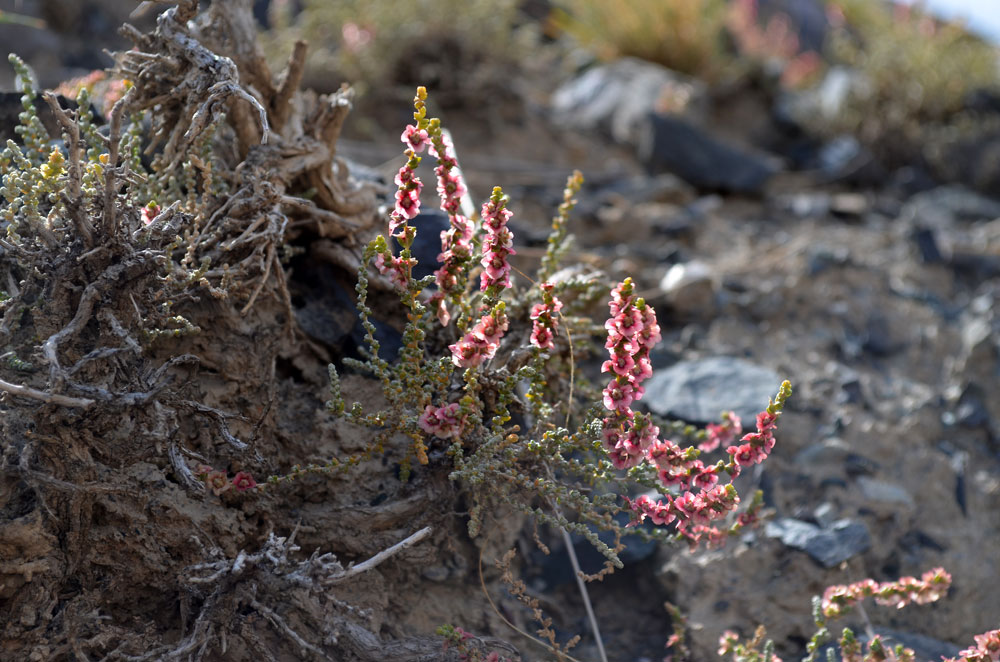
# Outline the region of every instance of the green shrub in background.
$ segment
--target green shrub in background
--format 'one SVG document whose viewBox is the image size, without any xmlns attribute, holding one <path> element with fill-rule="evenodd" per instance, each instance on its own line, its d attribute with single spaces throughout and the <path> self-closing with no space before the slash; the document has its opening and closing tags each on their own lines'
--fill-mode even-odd
<svg viewBox="0 0 1000 662">
<path fill-rule="evenodd" d="M 514 0 L 418 0 L 403 3 L 390 0 L 349 0 L 338 2 L 323 0 L 304 0 L 302 12 L 293 13 L 289 2 L 274 2 L 270 18 L 275 29 L 263 37 L 266 47 L 279 58 L 287 52 L 289 40 L 304 39 L 310 44 L 305 84 L 321 91 L 335 89 L 344 81 L 350 82 L 361 96 L 375 91 L 379 98 L 396 97 L 408 99 L 418 81 L 433 86 L 438 92 L 438 103 L 446 103 L 462 89 L 465 98 L 506 63 L 513 63 L 532 41 L 529 31 L 517 27 L 518 3 Z M 488 72 L 482 66 L 487 63 L 491 65 Z"/>
<path fill-rule="evenodd" d="M 997 89 L 1000 76 L 998 49 L 966 31 L 960 23 L 938 21 L 917 8 L 895 7 L 868 0 L 838 0 L 829 4 L 834 29 L 828 42 L 830 58 L 859 72 L 842 105 L 836 114 L 815 116 L 814 129 L 823 134 L 851 133 L 891 165 L 923 155 L 930 141 L 928 133 L 958 121 L 968 95 L 976 90 Z"/>
<path fill-rule="evenodd" d="M 655 62 L 682 73 L 710 78 L 719 72 L 731 58 L 724 52 L 724 38 L 728 3 L 724 0 L 632 0 L 628 2 L 608 2 L 600 0 L 564 0 L 556 14 L 556 23 L 604 60 L 622 56 L 632 56 Z"/>
</svg>

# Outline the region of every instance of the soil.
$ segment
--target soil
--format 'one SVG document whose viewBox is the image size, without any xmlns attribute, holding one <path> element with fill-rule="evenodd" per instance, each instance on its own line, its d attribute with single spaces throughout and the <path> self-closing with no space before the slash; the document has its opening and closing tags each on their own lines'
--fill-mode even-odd
<svg viewBox="0 0 1000 662">
<path fill-rule="evenodd" d="M 862 190 L 809 172 L 781 172 L 757 198 L 700 192 L 677 180 L 641 202 L 608 192 L 624 181 L 654 182 L 631 151 L 602 136 L 576 133 L 552 122 L 544 106 L 554 75 L 525 68 L 517 86 L 487 114 L 473 102 L 444 113 L 475 200 L 499 184 L 511 196 L 519 270 L 534 271 L 567 174 L 579 168 L 587 179 L 571 228 L 576 244 L 567 261 L 604 273 L 610 283 L 631 275 L 659 313 L 664 339 L 654 366 L 662 370 L 679 360 L 734 355 L 775 370 L 794 384 L 775 452 L 751 482 L 764 489 L 769 517 L 818 522 L 827 517 L 864 522 L 871 546 L 830 569 L 758 528 L 719 550 L 694 552 L 663 545 L 588 589 L 610 660 L 663 660 L 673 625 L 663 603 L 673 603 L 685 614 L 690 660 L 712 660 L 721 631 L 735 629 L 748 636 L 763 622 L 783 659 L 800 656 L 812 631 L 810 599 L 826 586 L 870 577 L 886 580 L 944 565 L 955 577 L 950 596 L 934 606 L 868 611 L 875 626 L 964 646 L 997 623 L 992 552 L 1000 535 L 1000 428 L 1000 351 L 995 300 L 999 295 L 1000 219 L 957 213 L 942 188 L 911 195 L 886 181 Z M 390 440 L 385 453 L 341 471 L 313 474 L 244 493 L 191 489 L 170 456 L 181 448 L 229 475 L 245 470 L 260 478 L 365 452 L 373 433 L 329 414 L 327 364 L 338 364 L 346 397 L 375 412 L 384 403 L 378 381 L 344 367 L 343 358 L 355 355 L 352 258 L 381 222 L 337 235 L 301 223 L 282 238 L 300 252 L 282 265 L 288 298 L 274 276 L 248 270 L 268 285 L 244 313 L 253 285 L 231 299 L 187 298 L 173 310 L 201 329 L 198 334 L 155 340 L 134 356 L 82 371 L 87 382 L 117 392 L 157 392 L 158 396 L 83 410 L 6 394 L 0 402 L 0 660 L 276 659 L 407 660 L 457 659 L 433 631 L 446 622 L 477 635 L 474 644 L 528 661 L 553 657 L 513 629 L 534 633 L 539 626 L 500 580 L 494 561 L 514 547 L 515 569 L 552 623 L 560 642 L 582 635 L 571 655 L 580 660 L 599 660 L 560 535 L 509 512 L 491 513 L 479 538 L 468 537 L 466 493 L 451 481 L 440 449 L 404 483 L 398 476 L 407 440 Z M 76 252 L 49 272 L 60 284 L 7 343 L 22 357 L 39 363 L 41 343 L 71 322 L 87 286 L 126 256 L 107 255 L 95 273 L 80 274 Z M 349 119 L 335 149 L 359 173 L 365 165 L 389 179 L 401 162 L 397 136 L 412 111 L 367 100 L 363 135 Z M 99 305 L 123 321 L 156 285 L 141 265 L 107 284 Z M 670 267 L 698 260 L 711 274 L 701 290 L 671 291 L 658 286 Z M 110 340 L 107 328 L 93 320 L 62 348 L 64 366 Z M 394 295 L 375 286 L 370 303 L 387 328 L 402 326 Z M 423 537 L 364 573 L 349 569 L 415 535 Z M 4 365 L 0 377 L 46 390 L 47 368 L 20 375 Z M 309 331 L 303 320 L 318 313 L 344 328 L 332 338 Z M 312 175 L 307 171 L 283 182 L 290 196 L 306 191 Z M 932 260 L 917 240 L 931 230 L 944 255 Z M 66 74 L 43 58 L 36 62 L 43 82 Z M 355 218 L 375 215 L 373 198 Z M 535 534 L 551 549 L 549 557 L 538 551 Z M 819 210 L 802 213 L 802 203 L 817 200 Z"/>
</svg>

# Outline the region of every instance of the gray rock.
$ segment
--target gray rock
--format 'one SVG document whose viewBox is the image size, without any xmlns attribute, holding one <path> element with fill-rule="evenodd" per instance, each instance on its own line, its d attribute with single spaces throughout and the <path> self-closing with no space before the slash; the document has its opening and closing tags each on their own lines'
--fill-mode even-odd
<svg viewBox="0 0 1000 662">
<path fill-rule="evenodd" d="M 696 260 L 686 263 L 677 263 L 669 269 L 660 283 L 660 289 L 665 294 L 667 303 L 678 313 L 685 316 L 701 316 L 711 312 L 715 307 L 715 285 L 710 268 L 705 263 Z"/>
<path fill-rule="evenodd" d="M 561 125 L 587 132 L 599 131 L 608 134 L 617 142 L 638 147 L 648 132 L 648 115 L 655 111 L 682 113 L 690 109 L 694 116 L 703 116 L 707 101 L 705 84 L 658 65 L 635 58 L 626 57 L 589 69 L 560 87 L 553 95 L 551 105 L 556 121 Z"/>
<path fill-rule="evenodd" d="M 666 369 L 661 369 L 645 384 L 646 392 L 642 401 L 656 414 L 701 424 L 716 421 L 724 410 L 731 410 L 741 417 L 746 427 L 752 427 L 757 413 L 767 406 L 769 399 L 775 395 L 783 379 L 778 373 L 745 360 L 731 357 L 714 357 L 701 360 L 680 362 Z"/>
<path fill-rule="evenodd" d="M 836 521 L 827 529 L 800 520 L 789 518 L 782 518 L 767 524 L 764 532 L 767 537 L 780 539 L 786 546 L 804 551 L 811 557 L 825 567 L 830 568 L 867 550 L 871 545 L 871 539 L 867 527 L 861 522 L 845 519 Z"/>
<path fill-rule="evenodd" d="M 958 221 L 986 221 L 1000 218 L 1000 201 L 984 196 L 958 185 L 949 185 L 935 188 L 913 196 L 907 202 L 902 211 L 902 217 L 913 222 L 917 227 L 941 230 L 951 228 Z"/>
<path fill-rule="evenodd" d="M 653 173 L 673 173 L 697 188 L 755 194 L 760 193 L 768 179 L 780 169 L 778 161 L 771 156 L 751 152 L 722 141 L 699 126 L 699 119 L 707 115 L 707 96 L 704 84 L 660 66 L 633 58 L 623 58 L 592 68 L 562 86 L 553 94 L 551 108 L 558 125 L 589 133 L 603 132 L 618 143 L 633 148 L 642 163 Z"/>
<path fill-rule="evenodd" d="M 889 504 L 897 504 L 911 507 L 915 505 L 913 498 L 908 491 L 898 485 L 874 479 L 864 476 L 857 477 L 857 483 L 865 499 L 870 501 Z"/>
<path fill-rule="evenodd" d="M 637 154 L 641 162 L 653 172 L 672 172 L 699 189 L 761 195 L 769 179 L 781 169 L 778 160 L 771 155 L 745 150 L 723 141 L 683 117 L 653 112 L 648 115 L 648 132 L 638 146 Z"/>
</svg>

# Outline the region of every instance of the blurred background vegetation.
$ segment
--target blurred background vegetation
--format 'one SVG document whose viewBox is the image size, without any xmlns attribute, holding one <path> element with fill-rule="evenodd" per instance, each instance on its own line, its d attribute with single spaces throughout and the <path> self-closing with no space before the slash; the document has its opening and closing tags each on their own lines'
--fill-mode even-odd
<svg viewBox="0 0 1000 662">
<path fill-rule="evenodd" d="M 916 159 L 940 159 L 941 143 L 991 128 L 976 120 L 977 104 L 996 103 L 998 84 L 998 46 L 966 30 L 963 24 L 936 19 L 924 9 L 874 0 L 762 0 L 760 7 L 755 0 L 558 0 L 421 0 L 401 4 L 390 0 L 350 0 L 334 3 L 318 0 L 274 0 L 267 11 L 265 40 L 276 66 L 295 39 L 307 39 L 311 47 L 306 83 L 322 91 L 348 81 L 374 105 L 407 100 L 416 84 L 428 85 L 441 107 L 488 105 L 500 96 L 518 95 L 516 80 L 527 69 L 559 63 L 564 70 L 630 55 L 721 86 L 762 80 L 773 82 L 772 94 L 813 90 L 811 97 L 795 100 L 796 119 L 821 140 L 849 133 L 891 166 Z"/>
</svg>

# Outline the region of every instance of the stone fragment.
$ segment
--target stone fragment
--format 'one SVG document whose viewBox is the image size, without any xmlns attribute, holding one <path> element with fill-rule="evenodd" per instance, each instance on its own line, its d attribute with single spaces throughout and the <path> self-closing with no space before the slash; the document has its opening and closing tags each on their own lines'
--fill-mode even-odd
<svg viewBox="0 0 1000 662">
<path fill-rule="evenodd" d="M 764 535 L 771 538 L 777 538 L 787 546 L 804 551 L 817 562 L 827 568 L 831 568 L 842 562 L 866 551 L 871 545 L 871 539 L 867 527 L 862 522 L 846 519 L 837 520 L 827 529 L 804 521 L 790 518 L 782 518 L 767 524 Z"/>
<path fill-rule="evenodd" d="M 783 378 L 776 372 L 743 359 L 731 357 L 713 357 L 700 360 L 680 362 L 665 369 L 654 370 L 654 375 L 645 383 L 646 393 L 642 401 L 656 414 L 702 424 L 718 420 L 722 411 L 735 411 L 741 418 L 745 427 L 752 428 L 757 413 L 765 408 L 777 392 Z"/>
</svg>

